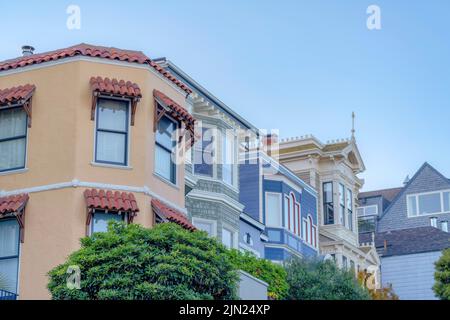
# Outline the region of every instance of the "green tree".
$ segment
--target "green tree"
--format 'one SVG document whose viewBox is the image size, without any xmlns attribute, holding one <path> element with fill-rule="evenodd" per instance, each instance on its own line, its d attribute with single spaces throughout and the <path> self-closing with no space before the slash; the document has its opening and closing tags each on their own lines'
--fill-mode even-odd
<svg viewBox="0 0 450 320">
<path fill-rule="evenodd" d="M 53 299 L 114 300 L 161 300 L 236 299 L 236 284 L 238 280 L 237 274 L 229 259 L 226 248 L 215 240 L 210 238 L 203 232 L 189 232 L 172 223 L 158 225 L 150 230 L 136 224 L 126 225 L 117 222 L 110 224 L 107 233 L 97 233 L 92 236 L 81 240 L 81 249 L 71 254 L 66 262 L 49 272 L 50 279 L 48 287 Z M 81 273 L 81 289 L 69 289 L 67 285 L 67 271 L 70 266 L 79 266 Z"/>
<path fill-rule="evenodd" d="M 322 261 L 310 259 L 293 259 L 286 264 L 287 276 L 287 281 L 290 287 L 288 297 L 288 299 L 295 300 L 370 300 L 370 296 L 367 290 L 360 285 L 352 272 L 339 269 L 333 261 Z"/>
<path fill-rule="evenodd" d="M 255 277 L 264 281 L 269 284 L 268 293 L 269 298 L 276 300 L 283 300 L 287 295 L 289 287 L 286 278 L 287 274 L 284 268 L 280 265 L 278 265 L 268 260 L 258 258 L 250 253 L 242 253 L 237 250 L 230 250 L 229 255 L 232 262 L 236 269 L 245 271 Z"/>
<path fill-rule="evenodd" d="M 450 249 L 445 249 L 443 253 L 439 260 L 435 264 L 435 283 L 433 289 L 436 295 L 442 300 L 450 300 Z"/>
</svg>

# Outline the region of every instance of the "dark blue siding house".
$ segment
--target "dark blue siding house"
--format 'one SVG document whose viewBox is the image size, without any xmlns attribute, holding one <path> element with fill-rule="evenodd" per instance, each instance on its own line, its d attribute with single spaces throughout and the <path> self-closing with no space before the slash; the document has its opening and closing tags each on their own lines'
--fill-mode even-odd
<svg viewBox="0 0 450 320">
<path fill-rule="evenodd" d="M 434 264 L 439 258 L 444 250 L 450 247 L 450 233 L 448 233 L 448 222 L 450 218 L 450 180 L 443 175 L 429 164 L 425 163 L 412 178 L 405 180 L 404 187 L 360 193 L 358 210 L 360 229 L 360 242 L 370 240 L 374 232 L 377 250 L 381 257 L 381 276 L 383 285 L 392 284 L 394 291 L 399 295 L 400 299 L 436 299 L 432 289 L 434 282 Z"/>
<path fill-rule="evenodd" d="M 278 262 L 283 262 L 294 256 L 301 257 L 318 256 L 317 194 L 315 190 L 308 185 L 286 168 L 262 152 L 254 153 L 246 162 L 240 164 L 240 201 L 244 206 L 244 215 L 264 225 L 265 229 L 264 233 L 266 237 L 260 237 L 261 244 L 258 248 L 264 248 L 260 255 L 267 259 Z M 243 225 L 246 221 L 241 221 L 241 230 L 245 230 Z"/>
</svg>

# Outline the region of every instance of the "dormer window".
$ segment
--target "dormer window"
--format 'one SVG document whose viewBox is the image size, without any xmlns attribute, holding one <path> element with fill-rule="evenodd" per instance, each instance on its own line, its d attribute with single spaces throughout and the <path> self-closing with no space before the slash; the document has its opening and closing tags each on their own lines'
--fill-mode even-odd
<svg viewBox="0 0 450 320">
<path fill-rule="evenodd" d="M 417 194 L 407 196 L 407 207 L 408 217 L 413 217 L 431 215 L 435 214 L 450 213 L 450 190 L 446 190 L 444 191 L 440 191 Z"/>
</svg>

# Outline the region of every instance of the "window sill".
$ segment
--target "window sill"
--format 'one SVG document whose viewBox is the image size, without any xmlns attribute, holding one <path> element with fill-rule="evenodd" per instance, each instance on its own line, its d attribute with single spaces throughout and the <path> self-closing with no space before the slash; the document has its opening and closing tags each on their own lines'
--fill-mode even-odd
<svg viewBox="0 0 450 320">
<path fill-rule="evenodd" d="M 154 176 L 169 186 L 175 189 L 180 190 L 180 187 L 176 184 L 173 183 L 165 178 L 161 176 L 156 173 L 153 173 Z"/>
<path fill-rule="evenodd" d="M 0 172 L 0 176 L 3 176 L 16 174 L 20 174 L 28 172 L 29 170 L 28 168 L 25 168 L 21 169 L 15 169 L 17 170 L 6 171 Z"/>
<path fill-rule="evenodd" d="M 91 162 L 91 166 L 98 167 L 109 168 L 113 169 L 128 170 L 133 170 L 133 167 L 129 166 L 125 166 L 109 164 L 93 162 Z"/>
</svg>

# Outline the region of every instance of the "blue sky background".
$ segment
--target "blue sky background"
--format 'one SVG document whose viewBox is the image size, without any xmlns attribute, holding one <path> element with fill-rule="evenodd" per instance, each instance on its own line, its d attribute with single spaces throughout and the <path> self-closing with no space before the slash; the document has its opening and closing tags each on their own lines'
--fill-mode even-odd
<svg viewBox="0 0 450 320">
<path fill-rule="evenodd" d="M 17 57 L 23 44 L 31 44 L 40 52 L 56 49 L 82 42 L 143 51 L 152 58 L 166 56 L 222 100 L 258 127 L 279 129 L 282 137 L 313 134 L 323 141 L 350 136 L 352 110 L 357 114 L 356 135 L 367 169 L 362 176 L 366 181 L 365 190 L 399 186 L 407 174 L 413 175 L 425 160 L 450 178 L 450 21 L 450 1 L 444 0 L 371 0 L 354 0 L 264 1 L 258 0 L 124 1 L 0 1 L 0 12 L 4 13 L 0 22 L 2 33 L 0 60 Z M 366 8 L 373 3 L 381 7 L 382 31 L 369 31 L 366 27 Z M 71 3 L 81 7 L 81 30 L 68 31 L 66 9 Z"/>
</svg>

